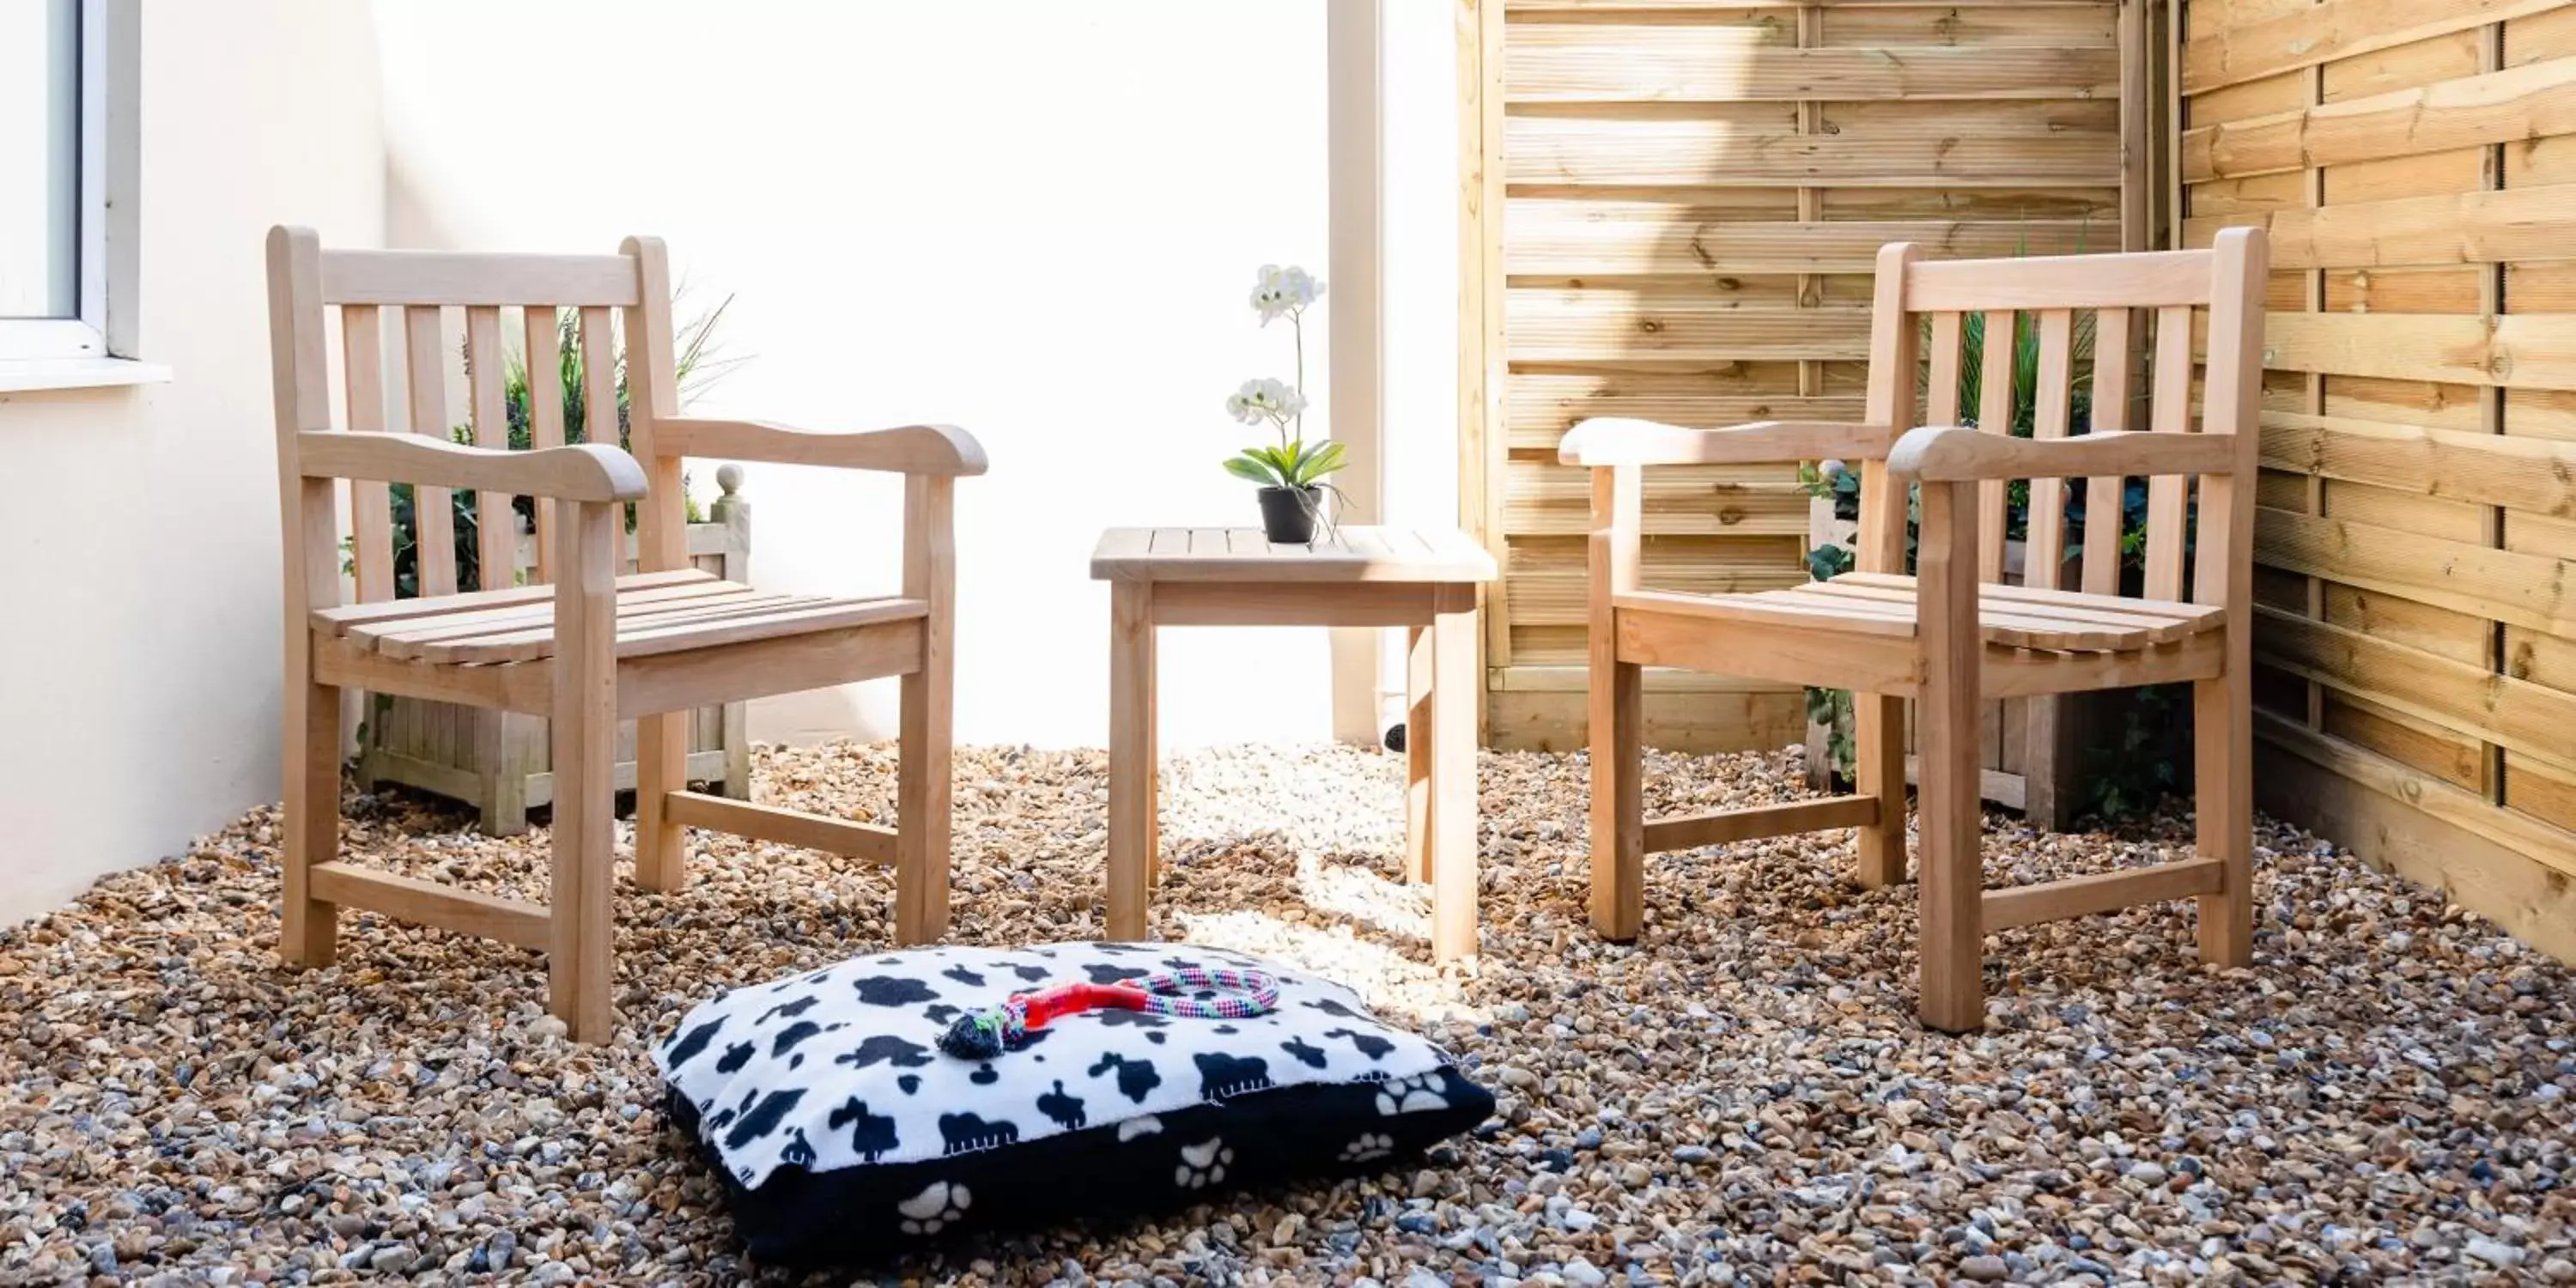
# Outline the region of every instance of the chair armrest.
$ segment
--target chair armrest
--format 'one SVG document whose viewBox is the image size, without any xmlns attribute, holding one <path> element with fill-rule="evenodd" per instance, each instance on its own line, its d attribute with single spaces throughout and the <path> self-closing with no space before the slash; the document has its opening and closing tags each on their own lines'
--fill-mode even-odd
<svg viewBox="0 0 2576 1288">
<path fill-rule="evenodd" d="M 1897 477 L 1930 482 L 2141 475 L 2230 474 L 2238 468 L 2239 438 L 2233 434 L 2109 431 L 2056 439 L 2023 439 L 1967 427 L 1917 427 L 1899 439 L 1889 457 L 1889 470 Z"/>
<path fill-rule="evenodd" d="M 944 476 L 981 475 L 989 466 L 980 442 L 961 428 L 927 423 L 873 431 L 812 431 L 768 422 L 669 417 L 654 422 L 655 448 L 659 453 Z"/>
<path fill-rule="evenodd" d="M 1633 466 L 1687 464 L 1757 464 L 1826 459 L 1865 460 L 1884 458 L 1897 435 L 1891 427 L 1833 422 L 1766 421 L 1725 428 L 1695 429 L 1635 419 L 1595 418 L 1578 423 L 1560 443 L 1559 462 L 1579 466 Z"/>
<path fill-rule="evenodd" d="M 582 444 L 524 451 L 475 447 L 414 434 L 302 431 L 297 434 L 298 471 L 307 478 L 345 478 L 508 493 L 577 502 L 608 502 L 640 499 L 647 494 L 647 479 L 639 463 L 625 451 L 605 444 Z"/>
</svg>

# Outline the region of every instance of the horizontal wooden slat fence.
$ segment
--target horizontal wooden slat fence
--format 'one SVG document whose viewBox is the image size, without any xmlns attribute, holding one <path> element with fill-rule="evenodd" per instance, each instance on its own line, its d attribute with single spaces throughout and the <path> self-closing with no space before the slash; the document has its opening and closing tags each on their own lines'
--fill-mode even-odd
<svg viewBox="0 0 2576 1288">
<path fill-rule="evenodd" d="M 1554 460 L 1559 438 L 1586 416 L 1638 416 L 1708 427 L 1766 418 L 1857 419 L 1865 375 L 1872 260 L 1882 244 L 1909 239 L 1942 259 L 2145 247 L 2146 227 L 2122 202 L 2144 196 L 2148 121 L 2142 74 L 2146 22 L 2115 0 L 1913 3 L 1753 0 L 1456 0 L 1468 107 L 1462 127 L 1466 360 L 1461 368 L 1465 515 L 1506 568 L 1487 600 L 1488 737 L 1498 745 L 1567 748 L 1583 743 L 1585 478 Z M 1810 508 L 1790 466 L 1663 469 L 1646 483 L 1644 571 L 1647 587 L 1702 592 L 1770 589 L 1804 580 Z M 1779 748 L 1805 735 L 1801 694 L 1770 684 L 1655 674 L 1648 678 L 1649 740 L 1673 749 Z"/>
<path fill-rule="evenodd" d="M 2275 749 L 2256 774 L 2265 805 L 2433 885 L 2559 956 L 2576 956 L 2576 5 L 2563 0 L 2188 0 L 2180 34 L 2182 244 L 2199 246 L 2228 224 L 2267 226 L 2273 243 L 2258 558 L 2260 735 Z"/>
</svg>

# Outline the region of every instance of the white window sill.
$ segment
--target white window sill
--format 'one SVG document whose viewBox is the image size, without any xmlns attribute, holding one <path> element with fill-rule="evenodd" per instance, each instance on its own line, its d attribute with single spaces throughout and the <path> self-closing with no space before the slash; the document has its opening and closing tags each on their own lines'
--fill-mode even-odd
<svg viewBox="0 0 2576 1288">
<path fill-rule="evenodd" d="M 167 366 L 116 358 L 68 358 L 52 359 L 0 360 L 0 393 L 118 387 L 169 382 L 174 375 Z"/>
</svg>

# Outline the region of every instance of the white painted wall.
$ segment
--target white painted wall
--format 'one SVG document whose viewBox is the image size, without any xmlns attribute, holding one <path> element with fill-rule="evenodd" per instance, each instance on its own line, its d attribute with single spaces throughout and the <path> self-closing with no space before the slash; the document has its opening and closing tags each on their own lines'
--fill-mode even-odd
<svg viewBox="0 0 2576 1288">
<path fill-rule="evenodd" d="M 1457 375 L 1459 109 L 1453 5 L 1415 0 L 1383 0 L 1385 87 L 1385 331 L 1386 499 L 1390 523 L 1453 526 L 1458 518 Z"/>
<path fill-rule="evenodd" d="M 0 511 L 0 590 L 9 606 L 0 636 L 0 925 L 63 902 L 104 873 L 180 852 L 189 839 L 276 795 L 280 570 L 261 238 L 273 222 L 309 222 L 335 242 L 374 244 L 382 226 L 376 48 L 367 11 L 332 0 L 228 0 L 222 5 L 153 3 L 142 6 L 140 354 L 175 371 L 171 383 L 127 389 L 0 394 L 0 470 L 11 495 Z"/>
<path fill-rule="evenodd" d="M 733 294 L 724 346 L 749 359 L 698 405 L 822 428 L 862 428 L 928 418 L 965 425 L 987 444 L 994 472 L 960 485 L 959 740 L 1093 746 L 1105 741 L 1107 591 L 1087 578 L 1088 549 L 1107 525 L 1254 523 L 1253 497 L 1216 462 L 1248 439 L 1223 415 L 1222 397 L 1245 377 L 1289 372 L 1285 328 L 1258 329 L 1245 301 L 1257 265 L 1278 260 L 1323 269 L 1326 256 L 1324 5 L 1316 0 L 1002 0 L 853 4 L 750 0 L 718 9 L 685 0 L 376 0 L 383 47 L 390 245 L 529 249 L 607 248 L 630 231 L 663 235 L 697 303 Z M 1446 6 L 1395 0 L 1389 22 L 1389 465 L 1399 517 L 1454 515 L 1454 427 L 1454 75 Z M 1174 632 L 1162 646 L 1164 734 L 1168 744 L 1329 736 L 1327 648 L 1321 631 Z M 754 581 L 829 592 L 889 588 L 895 580 L 900 495 L 889 479 L 753 464 L 745 491 L 755 504 Z M 754 737 L 892 736 L 891 682 L 757 704 Z M 1321 314 L 1308 330 L 1309 395 L 1326 404 Z"/>
<path fill-rule="evenodd" d="M 1384 493 L 1388 523 L 1422 526 L 1456 525 L 1458 514 L 1457 372 L 1459 111 L 1453 5 L 1422 0 L 1382 0 L 1384 88 L 1384 320 Z M 1386 632 L 1381 664 L 1382 689 L 1401 690 L 1403 681 L 1401 632 Z M 1391 722 L 1400 712 L 1390 699 L 1380 719 Z"/>
</svg>

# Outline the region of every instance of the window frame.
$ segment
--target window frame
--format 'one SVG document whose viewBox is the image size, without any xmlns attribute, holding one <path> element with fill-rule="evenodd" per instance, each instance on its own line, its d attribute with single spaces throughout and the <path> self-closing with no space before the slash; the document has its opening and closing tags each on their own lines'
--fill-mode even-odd
<svg viewBox="0 0 2576 1288">
<path fill-rule="evenodd" d="M 0 389 L 21 383 L 10 379 L 12 367 L 42 366 L 76 376 L 85 367 L 92 379 L 64 379 L 60 384 L 101 383 L 95 363 L 135 358 L 139 113 L 139 0 L 82 0 L 79 7 L 78 232 L 75 247 L 78 315 L 70 318 L 0 318 Z"/>
</svg>

